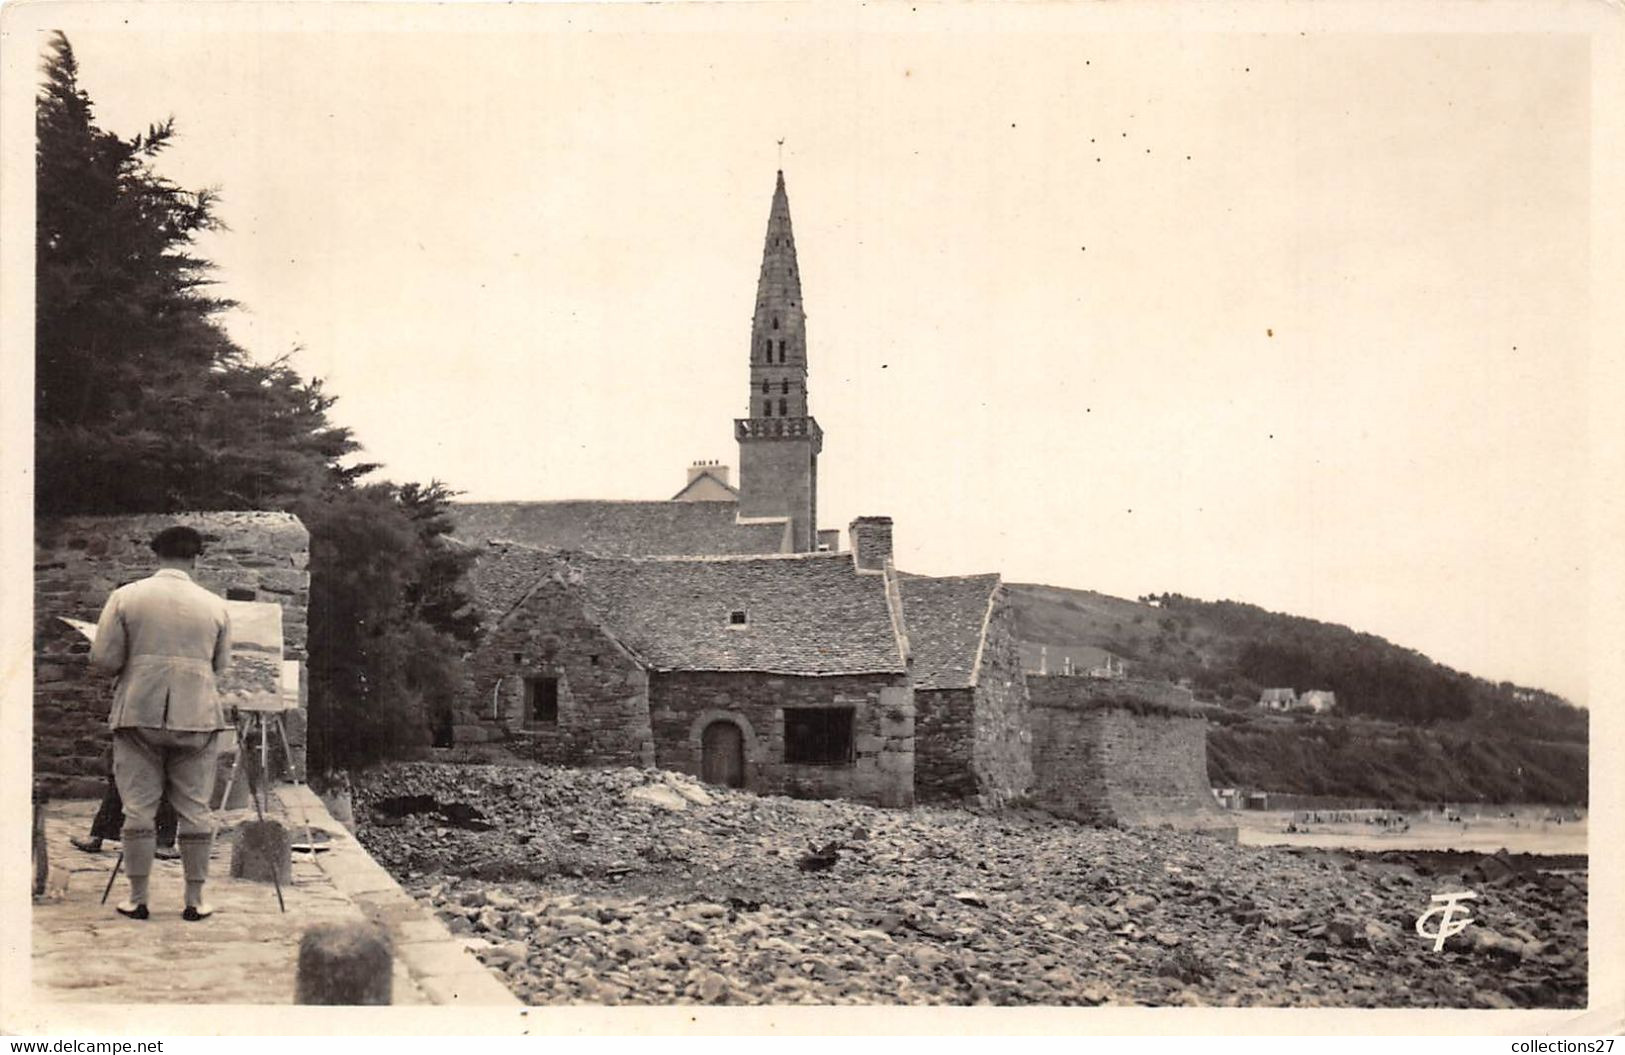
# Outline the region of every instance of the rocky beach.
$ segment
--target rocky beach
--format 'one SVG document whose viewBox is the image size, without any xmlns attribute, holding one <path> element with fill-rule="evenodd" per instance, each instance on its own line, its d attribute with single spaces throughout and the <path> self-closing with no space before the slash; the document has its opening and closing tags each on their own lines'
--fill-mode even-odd
<svg viewBox="0 0 1625 1055">
<path fill-rule="evenodd" d="M 937 808 L 885 810 L 844 802 L 765 797 L 703 785 L 685 775 L 633 769 L 581 770 L 535 766 L 410 763 L 377 768 L 355 778 L 357 834 L 372 855 L 532 1004 L 923 1004 L 1513 1008 L 1585 1006 L 1587 873 L 1571 861 L 1558 870 L 1529 855 L 1362 853 L 1306 848 L 1248 847 L 1209 833 L 1089 828 L 1030 809 L 993 813 Z M 1415 928 L 1434 894 L 1467 890 L 1472 922 L 1437 951 Z"/>
</svg>

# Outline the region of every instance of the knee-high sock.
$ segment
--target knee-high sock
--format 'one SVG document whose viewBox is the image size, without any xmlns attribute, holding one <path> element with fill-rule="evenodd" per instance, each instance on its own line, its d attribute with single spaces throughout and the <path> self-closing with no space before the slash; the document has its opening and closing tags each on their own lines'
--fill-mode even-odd
<svg viewBox="0 0 1625 1055">
<path fill-rule="evenodd" d="M 197 906 L 202 904 L 202 891 L 208 875 L 209 859 L 212 847 L 212 836 L 208 833 L 183 832 L 178 836 L 177 843 L 181 857 L 185 882 L 185 905 Z"/>
<path fill-rule="evenodd" d="M 126 827 L 122 833 L 122 838 L 125 867 L 129 883 L 131 901 L 138 905 L 147 904 L 149 880 L 155 849 L 155 833 L 151 830 L 136 830 Z"/>
</svg>

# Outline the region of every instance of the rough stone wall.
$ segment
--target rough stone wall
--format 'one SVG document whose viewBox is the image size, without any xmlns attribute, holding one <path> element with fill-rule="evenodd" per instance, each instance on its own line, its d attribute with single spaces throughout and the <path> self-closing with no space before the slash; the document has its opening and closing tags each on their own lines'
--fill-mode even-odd
<svg viewBox="0 0 1625 1055">
<path fill-rule="evenodd" d="M 34 576 L 34 773 L 51 794 L 99 796 L 105 783 L 111 683 L 88 667 L 89 643 L 57 617 L 95 621 L 108 596 L 116 587 L 151 574 L 158 565 L 147 544 L 155 533 L 174 523 L 196 528 L 207 542 L 193 578 L 215 593 L 282 605 L 285 658 L 307 663 L 307 635 L 309 534 L 292 514 L 269 512 L 211 512 L 139 516 L 43 518 L 36 522 Z M 284 715 L 299 774 L 303 774 L 307 723 L 305 675 L 301 674 L 301 707 Z"/>
<path fill-rule="evenodd" d="M 889 674 L 804 677 L 748 672 L 658 672 L 651 675 L 650 695 L 657 764 L 662 768 L 700 775 L 703 728 L 716 720 L 729 720 L 740 727 L 744 741 L 746 788 L 761 794 L 783 794 L 806 798 L 845 798 L 894 808 L 914 803 L 915 753 L 915 700 L 905 674 Z M 854 761 L 836 766 L 785 763 L 784 710 L 795 707 L 854 707 Z"/>
<path fill-rule="evenodd" d="M 1182 708 L 1182 698 L 1143 681 L 1124 692 L 1125 681 L 1052 676 L 1028 678 L 1030 718 L 1033 738 L 1034 796 L 1040 807 L 1090 823 L 1142 825 L 1169 824 L 1185 827 L 1223 827 L 1225 822 L 1209 790 L 1206 761 L 1206 720 Z M 1134 700 L 1148 706 L 1135 708 Z"/>
<path fill-rule="evenodd" d="M 518 747 L 543 762 L 573 765 L 651 765 L 655 756 L 649 718 L 648 676 L 641 666 L 589 616 L 574 588 L 548 581 L 535 590 L 506 621 L 486 634 L 470 661 L 474 696 L 463 702 L 465 717 L 490 717 L 494 695 L 501 726 Z M 551 674 L 559 679 L 557 723 L 533 724 L 525 713 L 525 677 Z"/>
<path fill-rule="evenodd" d="M 997 808 L 1030 791 L 1033 779 L 1032 734 L 1027 693 L 1015 623 L 1015 613 L 1002 586 L 995 596 L 984 642 L 976 690 L 973 762 L 979 803 Z"/>
<path fill-rule="evenodd" d="M 1041 706 L 1034 699 L 1029 711 L 1033 739 L 1034 799 L 1039 806 L 1057 814 L 1091 824 L 1115 824 L 1118 820 L 1111 808 L 1105 770 L 1099 749 L 1101 737 L 1101 712 Z"/>
<path fill-rule="evenodd" d="M 975 799 L 979 790 L 973 759 L 977 721 L 976 691 L 969 688 L 954 689 L 915 690 L 916 722 L 915 795 L 919 802 L 937 802 Z"/>
</svg>

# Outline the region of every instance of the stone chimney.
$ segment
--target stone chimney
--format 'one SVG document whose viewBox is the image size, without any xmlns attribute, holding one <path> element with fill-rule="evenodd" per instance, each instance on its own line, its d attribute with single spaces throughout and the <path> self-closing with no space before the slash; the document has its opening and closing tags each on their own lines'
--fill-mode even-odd
<svg viewBox="0 0 1625 1055">
<path fill-rule="evenodd" d="M 723 484 L 731 486 L 731 468 L 714 460 L 696 461 L 691 464 L 688 470 L 686 483 L 691 484 L 700 476 L 708 472 L 720 480 Z"/>
<path fill-rule="evenodd" d="M 888 516 L 860 516 L 849 524 L 849 540 L 855 566 L 860 570 L 881 571 L 892 557 L 892 519 Z"/>
</svg>

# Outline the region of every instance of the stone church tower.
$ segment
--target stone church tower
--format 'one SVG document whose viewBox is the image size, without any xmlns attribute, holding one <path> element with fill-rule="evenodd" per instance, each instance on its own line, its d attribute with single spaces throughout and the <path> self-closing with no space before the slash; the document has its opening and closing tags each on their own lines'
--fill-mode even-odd
<svg viewBox="0 0 1625 1055">
<path fill-rule="evenodd" d="M 808 369 L 804 309 L 784 177 L 780 170 L 772 202 L 757 293 L 751 339 L 748 417 L 734 421 L 740 450 L 739 517 L 790 517 L 793 549 L 799 553 L 817 550 L 817 458 L 822 446 L 822 432 L 810 412 L 807 387 Z"/>
</svg>

